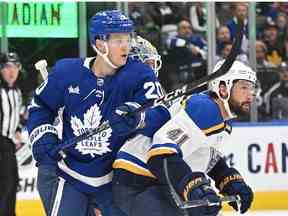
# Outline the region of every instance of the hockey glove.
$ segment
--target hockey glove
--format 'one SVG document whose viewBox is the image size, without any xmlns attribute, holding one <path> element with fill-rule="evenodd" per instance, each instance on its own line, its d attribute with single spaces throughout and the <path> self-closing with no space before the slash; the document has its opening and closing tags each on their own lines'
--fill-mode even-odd
<svg viewBox="0 0 288 216">
<path fill-rule="evenodd" d="M 60 152 L 59 154 L 60 148 L 55 146 L 54 147 L 49 149 L 48 154 L 50 157 L 56 161 L 59 161 L 63 159 L 63 158 L 60 154 Z"/>
<path fill-rule="evenodd" d="M 184 199 L 184 201 L 186 201 L 190 200 L 190 201 L 202 199 L 203 200 L 207 200 L 214 203 L 215 202 L 219 202 L 220 198 L 213 189 L 210 184 L 210 181 L 206 178 L 204 174 L 200 172 L 193 172 L 188 178 L 184 178 L 184 184 L 182 183 L 179 185 L 185 185 L 183 190 L 183 194 L 182 195 Z M 208 216 L 216 216 L 222 207 L 219 205 L 214 205 L 212 206 L 206 206 L 193 208 L 189 209 L 189 215 Z"/>
<path fill-rule="evenodd" d="M 44 138 L 40 139 L 32 145 L 32 150 L 34 159 L 38 162 L 42 163 L 43 164 L 48 164 L 55 163 L 60 160 L 61 160 L 61 156 L 58 152 L 59 148 L 58 149 L 59 142 L 60 140 L 55 136 L 51 134 L 47 134 Z"/>
<path fill-rule="evenodd" d="M 119 136 L 124 136 L 129 134 L 133 132 L 137 129 L 142 129 L 145 125 L 145 113 L 135 113 L 134 111 L 141 106 L 137 103 L 133 102 L 126 102 L 125 104 L 117 108 L 113 114 L 112 114 L 110 120 L 109 118 L 110 125 L 113 131 L 114 132 Z"/>
<path fill-rule="evenodd" d="M 229 168 L 226 173 L 222 178 L 221 177 L 217 183 L 216 181 L 216 186 L 219 190 L 221 194 L 226 195 L 238 195 L 241 199 L 241 204 L 240 211 L 242 214 L 246 212 L 250 207 L 253 200 L 253 192 L 251 188 L 245 183 L 242 177 L 237 170 L 233 168 Z M 233 202 L 229 204 L 237 211 L 238 211 L 238 207 L 236 202 Z"/>
</svg>

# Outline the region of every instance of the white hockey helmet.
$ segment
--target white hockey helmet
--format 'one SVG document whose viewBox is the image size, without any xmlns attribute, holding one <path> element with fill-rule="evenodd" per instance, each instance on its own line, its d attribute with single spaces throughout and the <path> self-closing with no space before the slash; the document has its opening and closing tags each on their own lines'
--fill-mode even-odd
<svg viewBox="0 0 288 216">
<path fill-rule="evenodd" d="M 255 71 L 251 70 L 253 69 L 247 65 L 246 65 L 240 61 L 236 60 L 235 60 L 232 65 L 229 71 L 224 75 L 210 82 L 209 89 L 217 94 L 217 95 L 224 103 L 225 108 L 229 115 L 232 116 L 234 115 L 231 113 L 228 101 L 230 97 L 232 86 L 233 88 L 234 81 L 239 80 L 246 80 L 251 82 L 256 85 L 257 80 Z M 226 85 L 228 92 L 228 96 L 224 98 L 220 96 L 219 92 L 219 88 L 222 83 Z M 213 73 L 221 67 L 225 60 L 222 60 L 218 62 L 217 63 L 213 69 Z"/>
<path fill-rule="evenodd" d="M 132 42 L 130 54 L 129 54 L 132 58 L 137 59 L 144 63 L 149 60 L 153 60 L 154 62 L 154 66 L 153 64 L 152 68 L 158 78 L 158 72 L 161 68 L 162 66 L 162 62 L 161 57 L 158 53 L 156 48 L 147 40 L 139 36 L 136 36 L 138 37 L 132 39 Z"/>
</svg>

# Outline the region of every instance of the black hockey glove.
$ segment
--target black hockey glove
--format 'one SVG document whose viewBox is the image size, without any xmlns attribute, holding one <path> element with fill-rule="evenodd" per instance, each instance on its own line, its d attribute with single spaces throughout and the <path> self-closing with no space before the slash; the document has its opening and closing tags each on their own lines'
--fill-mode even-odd
<svg viewBox="0 0 288 216">
<path fill-rule="evenodd" d="M 129 134 L 133 132 L 137 129 L 143 128 L 145 125 L 145 113 L 134 113 L 135 110 L 141 106 L 137 103 L 133 102 L 126 102 L 125 104 L 117 108 L 114 113 L 112 113 L 110 120 L 109 118 L 110 125 L 112 129 L 116 134 L 120 136 L 124 136 Z"/>
<path fill-rule="evenodd" d="M 209 202 L 219 202 L 220 198 L 215 192 L 211 186 L 210 181 L 206 178 L 204 174 L 200 172 L 193 172 L 192 175 L 187 178 L 185 178 L 182 184 L 179 185 L 184 185 L 183 192 L 182 197 L 183 195 L 184 201 L 186 201 L 199 200 L 199 199 L 211 201 Z M 216 205 L 212 206 L 209 206 L 197 207 L 189 209 L 189 215 L 206 216 L 216 216 L 220 210 L 222 206 Z"/>
<path fill-rule="evenodd" d="M 241 198 L 241 202 L 240 211 L 243 214 L 249 209 L 253 200 L 253 192 L 251 188 L 245 183 L 242 177 L 237 170 L 233 168 L 230 168 L 226 170 L 226 174 L 216 182 L 216 186 L 219 190 L 221 194 L 226 195 L 237 195 Z M 238 207 L 236 202 L 233 202 L 229 204 L 237 211 L 238 211 Z"/>
</svg>

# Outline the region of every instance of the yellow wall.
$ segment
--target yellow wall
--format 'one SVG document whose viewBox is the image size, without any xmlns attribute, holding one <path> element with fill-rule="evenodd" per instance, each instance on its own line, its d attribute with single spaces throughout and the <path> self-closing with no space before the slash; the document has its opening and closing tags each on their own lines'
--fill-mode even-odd
<svg viewBox="0 0 288 216">
<path fill-rule="evenodd" d="M 41 200 L 18 200 L 16 204 L 16 212 L 17 216 L 45 216 L 44 210 L 40 201 Z"/>
</svg>

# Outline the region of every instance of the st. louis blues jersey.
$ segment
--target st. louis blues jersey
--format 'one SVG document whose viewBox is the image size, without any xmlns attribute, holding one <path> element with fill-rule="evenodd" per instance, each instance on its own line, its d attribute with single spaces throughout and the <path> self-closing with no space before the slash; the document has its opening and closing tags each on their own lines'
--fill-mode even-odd
<svg viewBox="0 0 288 216">
<path fill-rule="evenodd" d="M 34 157 L 38 163 L 54 163 L 47 153 L 52 148 L 59 142 L 53 122 L 60 108 L 64 108 L 63 115 L 63 128 L 62 139 L 65 141 L 82 134 L 88 130 L 99 126 L 101 122 L 109 119 L 109 115 L 119 106 L 126 102 L 136 102 L 140 104 L 145 104 L 148 100 L 158 98 L 161 93 L 161 87 L 155 75 L 148 66 L 131 59 L 112 76 L 103 77 L 96 77 L 89 67 L 93 58 L 80 59 L 65 59 L 58 61 L 49 74 L 48 79 L 41 84 L 35 91 L 34 97 L 29 107 L 29 112 L 28 129 Z M 127 138 L 117 136 L 110 128 L 104 131 L 78 143 L 70 147 L 65 150 L 67 157 L 58 162 L 58 167 L 59 175 L 84 192 L 92 192 L 110 183 L 112 176 L 112 164 L 117 152 Z M 167 112 L 164 107 L 159 107 L 149 119 L 156 120 L 165 116 Z"/>
<path fill-rule="evenodd" d="M 207 172 L 215 165 L 221 156 L 221 147 L 223 142 L 227 141 L 228 137 L 231 132 L 231 126 L 229 122 L 224 120 L 218 106 L 208 94 L 201 93 L 193 95 L 181 104 L 177 102 L 170 107 L 171 119 L 158 130 L 153 137 L 153 139 L 140 135 L 126 142 L 119 152 L 113 166 L 117 170 L 115 175 L 122 175 L 120 179 L 128 180 L 129 176 L 133 175 L 138 177 L 139 182 L 143 181 L 148 182 L 149 178 L 153 183 L 156 178 L 148 169 L 147 162 L 151 157 L 162 155 L 166 155 L 179 154 L 190 167 L 192 171 Z"/>
</svg>

